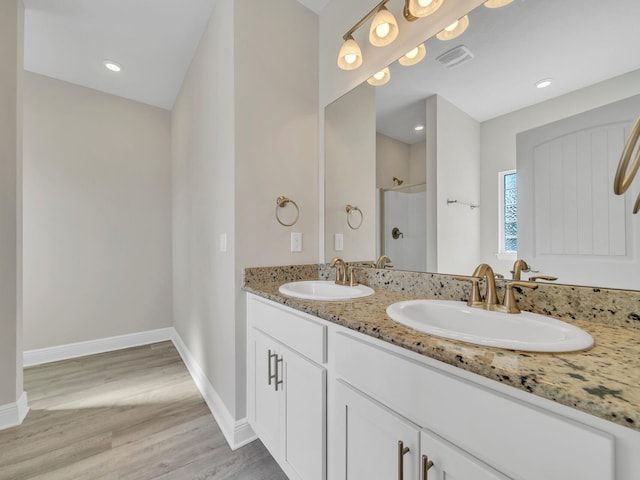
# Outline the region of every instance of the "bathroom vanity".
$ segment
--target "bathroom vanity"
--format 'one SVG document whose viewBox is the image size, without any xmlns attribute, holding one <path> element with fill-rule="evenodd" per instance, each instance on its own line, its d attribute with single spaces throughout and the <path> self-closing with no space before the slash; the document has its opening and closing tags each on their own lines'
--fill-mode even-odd
<svg viewBox="0 0 640 480">
<path fill-rule="evenodd" d="M 248 417 L 254 430 L 291 479 L 466 479 L 605 479 L 630 480 L 640 478 L 640 414 L 640 330 L 589 322 L 575 322 L 595 338 L 595 346 L 584 352 L 549 354 L 520 352 L 467 344 L 423 334 L 392 321 L 384 312 L 389 304 L 418 297 L 409 293 L 377 288 L 371 297 L 335 302 L 293 299 L 278 292 L 283 281 L 271 279 L 247 283 L 248 346 Z"/>
</svg>

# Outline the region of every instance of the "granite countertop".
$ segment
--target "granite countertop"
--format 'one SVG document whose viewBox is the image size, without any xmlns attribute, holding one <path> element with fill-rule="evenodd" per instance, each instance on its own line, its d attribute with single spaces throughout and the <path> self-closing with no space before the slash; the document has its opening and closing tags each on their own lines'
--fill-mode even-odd
<svg viewBox="0 0 640 480">
<path fill-rule="evenodd" d="M 264 278 L 244 285 L 244 290 L 345 327 L 491 379 L 630 428 L 640 431 L 640 330 L 590 321 L 561 319 L 578 326 L 591 334 L 595 341 L 594 346 L 584 351 L 568 353 L 529 353 L 474 345 L 429 335 L 392 321 L 386 314 L 386 307 L 393 303 L 427 296 L 376 288 L 373 296 L 345 301 L 326 302 L 301 300 L 280 294 L 277 288 L 286 281 L 271 278 Z"/>
</svg>

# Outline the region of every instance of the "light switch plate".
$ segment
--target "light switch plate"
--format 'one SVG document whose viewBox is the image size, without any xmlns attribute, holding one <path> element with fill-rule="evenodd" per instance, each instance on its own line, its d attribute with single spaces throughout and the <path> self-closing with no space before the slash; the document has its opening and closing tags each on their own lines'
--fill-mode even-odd
<svg viewBox="0 0 640 480">
<path fill-rule="evenodd" d="M 302 233 L 298 232 L 292 232 L 291 235 L 291 252 L 302 252 Z"/>
<path fill-rule="evenodd" d="M 226 252 L 227 250 L 227 234 L 225 233 L 219 235 L 219 251 L 222 252 Z"/>
<path fill-rule="evenodd" d="M 334 236 L 334 250 L 337 251 L 343 251 L 344 249 L 344 238 L 343 234 L 339 234 L 337 232 Z"/>
</svg>

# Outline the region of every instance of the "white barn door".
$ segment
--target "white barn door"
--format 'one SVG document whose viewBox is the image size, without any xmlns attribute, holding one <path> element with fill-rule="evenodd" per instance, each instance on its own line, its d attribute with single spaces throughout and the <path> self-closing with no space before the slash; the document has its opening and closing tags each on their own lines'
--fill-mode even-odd
<svg viewBox="0 0 640 480">
<path fill-rule="evenodd" d="M 518 206 L 518 258 L 522 258 L 541 274 L 556 276 L 559 283 L 590 285 L 640 290 L 639 234 L 640 215 L 632 215 L 632 210 L 639 186 L 633 185 L 624 197 L 613 194 L 613 181 L 618 161 L 633 122 L 640 114 L 640 95 L 621 101 L 518 134 L 517 139 Z"/>
</svg>

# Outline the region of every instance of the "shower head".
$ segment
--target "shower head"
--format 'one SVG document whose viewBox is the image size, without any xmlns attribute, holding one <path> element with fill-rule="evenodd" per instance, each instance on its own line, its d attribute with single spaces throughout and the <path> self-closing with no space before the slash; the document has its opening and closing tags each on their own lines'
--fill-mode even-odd
<svg viewBox="0 0 640 480">
<path fill-rule="evenodd" d="M 397 187 L 398 186 L 403 184 L 403 180 L 398 179 L 400 178 L 394 177 L 393 176 L 393 180 Z"/>
</svg>

